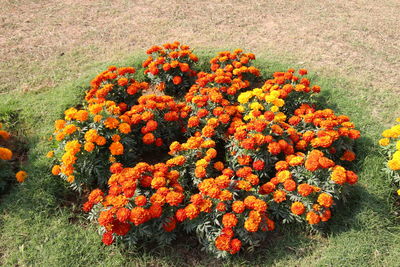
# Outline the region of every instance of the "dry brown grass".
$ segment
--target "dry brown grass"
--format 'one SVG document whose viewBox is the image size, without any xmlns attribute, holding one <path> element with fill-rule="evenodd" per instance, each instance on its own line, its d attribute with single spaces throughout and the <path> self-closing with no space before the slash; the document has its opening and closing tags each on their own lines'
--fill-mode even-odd
<svg viewBox="0 0 400 267">
<path fill-rule="evenodd" d="M 400 79 L 398 73 L 400 69 L 400 24 L 397 19 L 400 6 L 399 0 L 314 1 L 310 0 L 298 1 L 176 1 L 166 0 L 144 1 L 116 0 L 112 1 L 78 0 L 47 1 L 41 0 L 3 0 L 0 4 L 0 71 L 0 91 L 28 90 L 54 86 L 62 81 L 78 78 L 93 61 L 105 61 L 122 59 L 125 54 L 144 49 L 154 44 L 159 44 L 169 41 L 179 40 L 196 48 L 210 47 L 223 49 L 241 47 L 265 57 L 284 57 L 287 62 L 298 63 L 308 68 L 324 73 L 333 73 L 358 81 L 367 81 L 366 85 L 378 90 L 386 90 L 400 94 Z"/>
</svg>

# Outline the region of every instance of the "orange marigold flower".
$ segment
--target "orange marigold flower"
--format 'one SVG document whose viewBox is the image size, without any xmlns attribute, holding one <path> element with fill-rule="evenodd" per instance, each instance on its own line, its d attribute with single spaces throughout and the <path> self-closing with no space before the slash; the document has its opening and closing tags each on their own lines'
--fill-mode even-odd
<svg viewBox="0 0 400 267">
<path fill-rule="evenodd" d="M 342 166 L 336 165 L 338 166 L 335 166 L 331 175 L 331 180 L 338 184 L 344 184 L 346 181 L 347 176 L 346 175 L 346 171 Z"/>
<path fill-rule="evenodd" d="M 155 142 L 155 137 L 152 133 L 148 133 L 144 135 L 142 139 L 143 141 L 143 143 L 147 144 L 151 144 Z"/>
<path fill-rule="evenodd" d="M 60 165 L 54 165 L 52 168 L 52 174 L 55 175 L 59 175 L 61 171 Z"/>
<path fill-rule="evenodd" d="M 185 209 L 178 209 L 175 214 L 176 219 L 180 222 L 182 222 L 187 218 L 186 214 Z"/>
<path fill-rule="evenodd" d="M 161 205 L 157 203 L 153 203 L 150 207 L 149 209 L 149 213 L 151 218 L 157 218 L 161 217 L 162 213 L 162 207 Z"/>
<path fill-rule="evenodd" d="M 114 142 L 110 145 L 109 149 L 112 155 L 122 155 L 124 152 L 124 146 L 119 142 Z"/>
<path fill-rule="evenodd" d="M 106 232 L 103 234 L 102 241 L 105 245 L 111 245 L 113 243 L 114 239 L 113 235 L 111 231 L 107 231 L 109 232 Z"/>
<path fill-rule="evenodd" d="M 47 158 L 51 158 L 54 157 L 54 151 L 49 151 L 46 155 Z"/>
<path fill-rule="evenodd" d="M 299 185 L 298 184 L 297 190 L 299 194 L 305 197 L 311 194 L 312 192 L 313 194 L 313 187 L 308 184 L 304 183 Z"/>
<path fill-rule="evenodd" d="M 98 220 L 99 224 L 106 227 L 109 224 L 113 221 L 113 214 L 112 210 L 103 210 L 105 211 L 101 211 Z"/>
<path fill-rule="evenodd" d="M 129 124 L 127 123 L 121 123 L 118 127 L 119 131 L 124 134 L 127 134 L 131 132 L 131 128 Z"/>
<path fill-rule="evenodd" d="M 305 211 L 305 207 L 303 203 L 296 201 L 297 202 L 293 202 L 291 206 L 291 212 L 294 214 L 298 215 L 302 215 Z"/>
<path fill-rule="evenodd" d="M 275 168 L 278 172 L 279 171 L 287 170 L 289 168 L 289 164 L 285 161 L 279 161 L 275 164 Z"/>
<path fill-rule="evenodd" d="M 96 140 L 95 141 L 96 144 L 100 146 L 102 146 L 106 144 L 107 142 L 106 138 L 102 136 L 97 136 Z"/>
<path fill-rule="evenodd" d="M 114 129 L 118 127 L 119 126 L 119 122 L 116 118 L 110 117 L 108 117 L 104 122 L 105 127 L 110 129 Z"/>
<path fill-rule="evenodd" d="M 254 161 L 253 164 L 253 169 L 258 170 L 258 171 L 263 170 L 265 165 L 264 161 L 260 160 L 256 160 L 258 161 Z"/>
<path fill-rule="evenodd" d="M 346 150 L 340 159 L 342 160 L 349 161 L 354 161 L 356 157 L 356 154 L 353 152 L 349 150 Z"/>
<path fill-rule="evenodd" d="M 136 197 L 135 200 L 135 204 L 138 206 L 142 206 L 146 205 L 147 201 L 147 199 L 144 195 L 140 195 Z"/>
<path fill-rule="evenodd" d="M 223 235 L 218 236 L 215 241 L 215 245 L 218 250 L 225 251 L 229 251 L 230 249 L 230 245 L 231 239 L 227 235 L 221 234 Z"/>
<path fill-rule="evenodd" d="M 240 251 L 242 244 L 242 243 L 239 239 L 235 238 L 230 241 L 230 248 L 229 253 L 231 254 L 235 254 Z"/>
<path fill-rule="evenodd" d="M 236 213 L 242 213 L 245 209 L 245 205 L 243 201 L 234 201 L 232 204 L 232 210 Z"/>
<path fill-rule="evenodd" d="M 94 143 L 90 142 L 86 142 L 84 145 L 84 150 L 88 152 L 89 152 L 93 151 L 95 147 Z"/>
<path fill-rule="evenodd" d="M 274 191 L 276 186 L 271 182 L 266 182 L 268 183 L 263 184 L 260 189 L 260 193 L 263 194 L 269 194 L 273 192 Z"/>
<path fill-rule="evenodd" d="M 199 215 L 200 212 L 198 208 L 193 204 L 189 204 L 189 205 L 185 207 L 185 213 L 188 219 L 189 218 L 191 220 L 195 218 Z"/>
<path fill-rule="evenodd" d="M 328 209 L 326 209 L 322 214 L 321 216 L 320 214 L 321 221 L 325 222 L 329 220 L 331 217 L 331 211 Z"/>
<path fill-rule="evenodd" d="M 273 196 L 275 202 L 280 203 L 286 200 L 286 193 L 284 191 L 280 190 L 276 190 L 273 195 Z"/>
<path fill-rule="evenodd" d="M 320 221 L 321 220 L 319 215 L 312 211 L 309 211 L 306 216 L 306 221 L 307 219 L 308 223 L 313 225 L 314 224 L 318 224 Z"/>
<path fill-rule="evenodd" d="M 268 150 L 272 155 L 276 155 L 280 153 L 281 152 L 281 148 L 279 144 L 277 142 L 273 142 L 268 144 Z"/>
<path fill-rule="evenodd" d="M 144 223 L 149 220 L 150 215 L 148 211 L 141 207 L 136 207 L 132 209 L 130 215 L 130 221 L 136 225 L 137 226 Z"/>
<path fill-rule="evenodd" d="M 70 135 L 74 133 L 77 129 L 77 127 L 75 125 L 71 124 L 65 126 L 63 131 L 64 131 L 65 134 L 69 134 Z"/>
<path fill-rule="evenodd" d="M 167 222 L 162 226 L 165 231 L 168 232 L 172 232 L 176 227 L 176 219 L 172 217 L 173 218 L 169 218 Z"/>
<path fill-rule="evenodd" d="M 292 191 L 296 190 L 296 186 L 297 186 L 296 182 L 292 179 L 288 179 L 284 182 L 284 186 L 285 190 L 290 191 Z"/>
<path fill-rule="evenodd" d="M 216 207 L 216 210 L 222 212 L 226 211 L 227 207 L 225 203 L 223 202 L 219 202 Z"/>
<path fill-rule="evenodd" d="M 358 179 L 358 178 L 357 174 L 352 171 L 346 171 L 346 182 L 352 185 L 353 184 L 357 183 Z"/>
<path fill-rule="evenodd" d="M 54 124 L 56 130 L 60 130 L 64 128 L 66 124 L 66 121 L 64 120 L 56 120 Z"/>
<path fill-rule="evenodd" d="M 16 173 L 16 180 L 20 183 L 24 182 L 28 175 L 25 171 L 20 171 Z"/>
<path fill-rule="evenodd" d="M 178 85 L 182 83 L 182 77 L 178 76 L 174 76 L 173 79 L 173 84 Z"/>
<path fill-rule="evenodd" d="M 116 214 L 117 219 L 121 222 L 125 222 L 129 219 L 131 212 L 128 208 L 122 207 L 120 208 L 119 208 Z"/>
<path fill-rule="evenodd" d="M 214 168 L 219 171 L 222 171 L 224 169 L 224 165 L 223 162 L 219 161 L 214 163 Z"/>
<path fill-rule="evenodd" d="M 318 199 L 317 200 L 320 205 L 327 208 L 331 207 L 333 203 L 333 199 L 332 196 L 326 193 L 321 193 L 318 197 Z"/>
<path fill-rule="evenodd" d="M 267 208 L 268 207 L 266 202 L 260 199 L 258 199 L 254 202 L 253 209 L 256 211 L 262 212 L 266 212 Z"/>
<path fill-rule="evenodd" d="M 330 159 L 326 157 L 320 157 L 318 161 L 319 165 L 323 168 L 330 168 L 334 166 L 335 166 L 335 162 Z"/>
<path fill-rule="evenodd" d="M 222 219 L 222 225 L 223 223 L 224 227 L 231 228 L 235 227 L 237 225 L 238 221 L 238 220 L 235 214 L 231 213 L 225 213 Z"/>
<path fill-rule="evenodd" d="M 1 147 L 0 148 L 0 159 L 5 160 L 11 160 L 13 154 L 12 151 L 7 148 Z"/>
<path fill-rule="evenodd" d="M 184 199 L 184 195 L 181 193 L 173 191 L 170 191 L 166 196 L 166 202 L 171 206 L 178 206 Z"/>
<path fill-rule="evenodd" d="M 75 119 L 82 122 L 87 120 L 88 119 L 88 115 L 89 115 L 88 111 L 85 110 L 82 110 L 78 111 L 75 115 Z"/>
</svg>

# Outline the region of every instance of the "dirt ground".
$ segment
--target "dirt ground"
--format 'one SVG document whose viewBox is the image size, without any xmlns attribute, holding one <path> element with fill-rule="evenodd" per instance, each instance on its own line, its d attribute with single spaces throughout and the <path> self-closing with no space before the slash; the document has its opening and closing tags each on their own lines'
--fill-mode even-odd
<svg viewBox="0 0 400 267">
<path fill-rule="evenodd" d="M 237 1 L 178 1 L 84 0 L 1 0 L 0 5 L 0 92 L 15 90 L 34 90 L 51 87 L 63 81 L 78 78 L 93 62 L 117 60 L 134 51 L 143 51 L 152 45 L 178 40 L 195 48 L 243 48 L 260 56 L 275 58 L 282 58 L 287 62 L 294 63 L 324 74 L 337 74 L 347 78 L 362 82 L 376 90 L 388 90 L 400 94 L 400 23 L 397 18 L 400 11 L 400 0 L 356 0 L 352 1 L 338 0 L 316 1 L 311 0 L 295 1 L 261 1 L 257 0 Z"/>
</svg>

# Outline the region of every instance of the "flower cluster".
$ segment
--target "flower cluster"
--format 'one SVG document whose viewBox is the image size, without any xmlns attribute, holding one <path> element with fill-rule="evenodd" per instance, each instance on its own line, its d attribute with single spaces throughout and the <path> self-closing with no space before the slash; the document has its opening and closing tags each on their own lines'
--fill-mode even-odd
<svg viewBox="0 0 400 267">
<path fill-rule="evenodd" d="M 148 87 L 148 83 L 136 81 L 132 76 L 136 70 L 132 67 L 125 67 L 119 68 L 111 66 L 106 70 L 99 74 L 90 82 L 91 88 L 86 92 L 85 101 L 81 109 L 71 107 L 64 112 L 64 119 L 55 120 L 53 138 L 56 142 L 54 150 L 48 151 L 47 158 L 54 158 L 55 163 L 52 168 L 53 175 L 58 175 L 70 183 L 75 188 L 80 190 L 82 185 L 97 186 L 103 186 L 107 185 L 108 168 L 114 161 L 125 162 L 131 162 L 137 158 L 136 141 L 137 129 L 132 130 L 130 117 L 124 114 L 135 105 L 142 94 Z"/>
<path fill-rule="evenodd" d="M 382 133 L 383 138 L 378 141 L 383 150 L 387 158 L 387 162 L 384 170 L 390 179 L 395 183 L 397 187 L 400 187 L 400 117 L 396 120 L 399 124 L 395 125 L 389 129 L 384 130 Z M 397 190 L 398 195 L 400 195 L 400 189 Z"/>
<path fill-rule="evenodd" d="M 13 154 L 12 150 L 6 147 L 8 145 L 11 135 L 8 131 L 3 130 L 2 124 L 0 122 L 0 192 L 4 191 L 10 181 L 8 181 L 11 176 L 12 178 L 14 171 L 13 173 L 12 167 L 9 163 L 13 158 Z M 24 182 L 28 175 L 25 171 L 19 170 L 15 175 L 15 179 L 20 183 Z"/>
<path fill-rule="evenodd" d="M 180 44 L 178 41 L 173 43 L 167 43 L 161 46 L 154 46 L 147 50 L 148 58 L 143 62 L 142 66 L 146 68 L 144 72 L 159 91 L 163 91 L 166 95 L 175 96 L 183 96 L 190 87 L 195 79 L 196 73 L 194 69 L 194 65 L 198 60 L 197 56 L 191 51 L 189 46 Z"/>
<path fill-rule="evenodd" d="M 94 90 L 87 98 L 87 108 L 83 110 L 70 109 L 66 111 L 64 120 L 57 121 L 55 137 L 60 143 L 59 164 L 53 167 L 53 172 L 70 181 L 77 176 L 94 177 L 102 181 L 90 194 L 83 208 L 100 226 L 103 233 L 102 243 L 109 245 L 117 241 L 134 243 L 152 240 L 164 244 L 172 242 L 177 231 L 195 233 L 204 248 L 220 257 L 235 254 L 245 247 L 251 249 L 259 245 L 277 225 L 288 223 L 305 223 L 312 228 L 325 223 L 333 216 L 335 205 L 341 198 L 343 188 L 356 183 L 359 177 L 348 168 L 357 155 L 353 152 L 354 142 L 361 135 L 347 116 L 337 115 L 330 109 L 317 109 L 314 95 L 320 92 L 320 86 L 311 85 L 305 69 L 277 72 L 269 79 L 261 81 L 260 70 L 250 64 L 255 55 L 238 50 L 231 52 L 222 52 L 211 60 L 211 73 L 199 72 L 196 81 L 192 80 L 194 72 L 181 76 L 182 83 L 191 86 L 182 100 L 165 95 L 140 95 L 128 105 L 126 99 L 95 96 Z M 144 62 L 145 72 L 159 79 L 156 83 L 167 88 L 174 70 L 167 68 L 175 60 L 188 60 L 197 61 L 188 48 L 175 43 L 151 48 L 147 53 L 153 55 Z M 98 166 L 92 176 L 88 176 L 86 169 L 90 166 Z M 130 77 L 132 84 L 143 84 Z M 123 93 L 126 87 L 116 87 Z M 90 154 L 96 161 L 87 160 Z"/>
</svg>

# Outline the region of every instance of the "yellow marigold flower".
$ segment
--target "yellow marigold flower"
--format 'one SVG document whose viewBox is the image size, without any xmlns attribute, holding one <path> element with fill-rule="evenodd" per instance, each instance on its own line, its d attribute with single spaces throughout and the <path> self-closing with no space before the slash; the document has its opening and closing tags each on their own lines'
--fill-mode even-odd
<svg viewBox="0 0 400 267">
<path fill-rule="evenodd" d="M 400 151 L 400 141 L 399 139 L 396 143 L 396 149 Z"/>
<path fill-rule="evenodd" d="M 253 89 L 253 95 L 259 97 L 260 97 L 263 93 L 262 89 L 258 88 L 254 88 L 256 89 Z"/>
<path fill-rule="evenodd" d="M 279 107 L 275 106 L 272 106 L 270 109 L 270 111 L 274 112 L 278 112 L 279 111 Z"/>
<path fill-rule="evenodd" d="M 389 160 L 388 163 L 387 162 L 389 168 L 393 170 L 400 170 L 400 161 L 392 159 L 393 160 Z"/>
<path fill-rule="evenodd" d="M 280 92 L 278 90 L 274 90 L 269 93 L 276 98 L 278 98 L 280 96 Z"/>
<path fill-rule="evenodd" d="M 386 138 L 388 138 L 393 137 L 393 133 L 394 134 L 392 130 L 390 129 L 386 129 L 388 130 L 384 130 L 382 133 L 382 136 Z"/>
<path fill-rule="evenodd" d="M 238 112 L 243 113 L 245 109 L 244 108 L 243 106 L 238 106 L 237 108 Z"/>
<path fill-rule="evenodd" d="M 65 146 L 65 151 L 72 153 L 70 154 L 75 154 L 79 152 L 81 147 L 81 146 L 78 140 L 70 140 L 72 141 L 68 141 Z"/>
<path fill-rule="evenodd" d="M 28 175 L 27 174 L 25 171 L 20 171 L 16 173 L 16 178 L 19 183 L 20 183 L 24 182 Z"/>
<path fill-rule="evenodd" d="M 265 101 L 268 103 L 272 103 L 276 98 L 275 96 L 271 95 L 266 95 L 265 97 Z"/>
<path fill-rule="evenodd" d="M 285 114 L 281 112 L 280 112 L 276 114 L 274 118 L 274 121 L 277 122 L 284 122 L 286 119 L 287 118 Z"/>
<path fill-rule="evenodd" d="M 241 93 L 238 98 L 238 102 L 241 104 L 243 104 L 247 103 L 252 96 L 251 92 L 243 92 L 245 93 Z"/>
<path fill-rule="evenodd" d="M 46 155 L 47 158 L 52 158 L 54 155 L 54 151 L 49 151 Z"/>
<path fill-rule="evenodd" d="M 390 141 L 391 140 L 387 138 L 383 138 L 379 140 L 379 145 L 384 146 L 385 146 L 389 145 Z"/>
<path fill-rule="evenodd" d="M 72 108 L 67 109 L 64 113 L 65 115 L 65 120 L 70 120 L 74 119 L 76 113 L 78 112 L 77 109 L 76 109 L 72 107 Z"/>
<path fill-rule="evenodd" d="M 397 193 L 400 197 L 400 189 L 399 190 L 398 188 Z"/>
<path fill-rule="evenodd" d="M 264 107 L 258 102 L 253 102 L 250 104 L 250 108 L 254 110 L 264 110 Z"/>
</svg>

